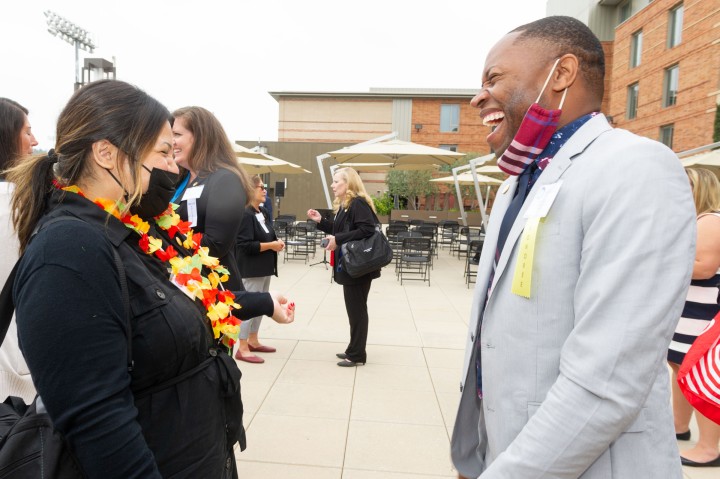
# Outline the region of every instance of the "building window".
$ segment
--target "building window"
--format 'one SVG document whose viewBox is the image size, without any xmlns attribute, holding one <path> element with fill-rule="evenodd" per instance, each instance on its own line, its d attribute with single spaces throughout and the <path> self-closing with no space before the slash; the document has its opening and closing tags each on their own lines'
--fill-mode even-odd
<svg viewBox="0 0 720 479">
<path fill-rule="evenodd" d="M 440 121 L 440 132 L 458 132 L 459 130 L 460 105 L 456 104 L 441 104 Z"/>
<path fill-rule="evenodd" d="M 641 64 L 642 43 L 643 37 L 642 30 L 641 30 L 634 33 L 631 38 L 630 59 L 630 67 L 635 68 Z"/>
<path fill-rule="evenodd" d="M 627 87 L 627 96 L 626 115 L 626 119 L 631 120 L 636 118 L 637 114 L 638 103 L 639 87 L 639 83 L 635 83 Z"/>
<path fill-rule="evenodd" d="M 683 17 L 684 11 L 683 4 L 679 4 L 669 11 L 668 26 L 668 39 L 667 44 L 668 48 L 672 48 L 681 43 L 682 39 Z"/>
<path fill-rule="evenodd" d="M 619 14 L 619 19 L 618 24 L 623 23 L 631 17 L 632 9 L 632 0 L 628 0 L 621 5 L 620 5 L 618 10 Z"/>
<path fill-rule="evenodd" d="M 457 144 L 442 144 L 438 146 L 440 147 L 438 148 L 454 152 L 457 152 Z"/>
<path fill-rule="evenodd" d="M 667 107 L 675 105 L 677 101 L 677 97 L 679 80 L 679 67 L 677 64 L 666 69 L 664 73 L 663 94 L 662 103 L 663 107 Z"/>
<path fill-rule="evenodd" d="M 674 128 L 674 124 L 665 125 L 660 127 L 660 131 L 659 140 L 661 142 L 672 149 Z"/>
</svg>

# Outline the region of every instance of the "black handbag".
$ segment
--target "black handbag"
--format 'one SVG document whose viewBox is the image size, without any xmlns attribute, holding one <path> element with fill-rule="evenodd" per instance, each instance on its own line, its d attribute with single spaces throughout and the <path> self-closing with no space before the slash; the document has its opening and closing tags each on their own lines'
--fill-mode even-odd
<svg viewBox="0 0 720 479">
<path fill-rule="evenodd" d="M 344 270 L 353 278 L 357 278 L 380 269 L 393 261 L 393 250 L 387 239 L 381 230 L 381 226 L 376 223 L 375 230 L 371 236 L 363 239 L 350 241 L 342 244 L 341 249 L 342 253 L 341 260 Z"/>
<path fill-rule="evenodd" d="M 73 479 L 86 477 L 66 443 L 64 437 L 54 429 L 52 422 L 47 413 L 38 413 L 37 408 L 37 399 L 27 407 L 21 398 L 9 396 L 0 406 L 0 478 L 27 479 L 43 478 Z"/>
</svg>

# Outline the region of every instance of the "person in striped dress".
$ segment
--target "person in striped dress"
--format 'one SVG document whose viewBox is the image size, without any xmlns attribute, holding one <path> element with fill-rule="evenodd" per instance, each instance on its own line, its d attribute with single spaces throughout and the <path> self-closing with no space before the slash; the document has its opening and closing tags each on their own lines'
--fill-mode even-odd
<svg viewBox="0 0 720 479">
<path fill-rule="evenodd" d="M 678 440 L 690 440 L 689 424 L 694 410 L 690 403 L 684 397 L 677 384 L 677 373 L 686 353 L 697 337 L 720 311 L 719 297 L 720 289 L 720 183 L 714 173 L 704 168 L 686 168 L 693 192 L 697 214 L 697 231 L 696 254 L 691 282 L 683 312 L 670 345 L 668 353 L 668 360 L 673 372 L 672 389 L 673 407 L 676 435 Z M 698 412 L 696 416 L 700 434 L 696 446 L 681 452 L 682 465 L 698 467 L 720 467 L 720 426 Z"/>
</svg>

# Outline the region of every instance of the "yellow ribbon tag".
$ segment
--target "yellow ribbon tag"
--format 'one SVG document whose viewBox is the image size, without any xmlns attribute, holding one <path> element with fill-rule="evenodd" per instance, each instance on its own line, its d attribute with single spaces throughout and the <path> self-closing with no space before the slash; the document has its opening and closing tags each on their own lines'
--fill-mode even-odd
<svg viewBox="0 0 720 479">
<path fill-rule="evenodd" d="M 523 234 L 519 248 L 517 261 L 512 284 L 511 292 L 529 299 L 530 297 L 532 275 L 534 252 L 539 224 L 542 218 L 538 217 L 532 217 L 528 219 L 523 231 Z"/>
</svg>

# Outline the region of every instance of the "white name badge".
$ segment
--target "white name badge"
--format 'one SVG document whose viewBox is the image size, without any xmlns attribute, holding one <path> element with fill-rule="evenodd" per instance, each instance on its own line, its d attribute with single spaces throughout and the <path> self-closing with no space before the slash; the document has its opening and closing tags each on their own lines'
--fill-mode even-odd
<svg viewBox="0 0 720 479">
<path fill-rule="evenodd" d="M 204 188 L 204 185 L 200 185 L 198 186 L 193 187 L 186 189 L 186 190 L 181 201 L 185 201 L 193 199 L 196 199 L 200 197 Z"/>
<path fill-rule="evenodd" d="M 535 196 L 532 202 L 524 214 L 524 219 L 538 218 L 542 218 L 546 217 L 559 192 L 562 182 L 562 180 L 552 184 L 542 186 Z"/>
<path fill-rule="evenodd" d="M 190 227 L 195 227 L 197 224 L 197 209 L 196 198 L 191 199 L 187 200 L 187 204 L 188 220 L 192 226 Z"/>
<path fill-rule="evenodd" d="M 265 218 L 263 214 L 261 213 L 256 213 L 255 216 L 260 225 L 264 231 L 265 233 L 269 233 L 269 231 L 265 223 Z"/>
<path fill-rule="evenodd" d="M 172 274 L 171 274 L 170 278 L 170 282 L 183 292 L 186 295 L 191 299 L 193 300 L 195 299 L 194 294 L 190 292 L 186 286 L 182 285 L 177 282 L 176 275 Z"/>
</svg>

